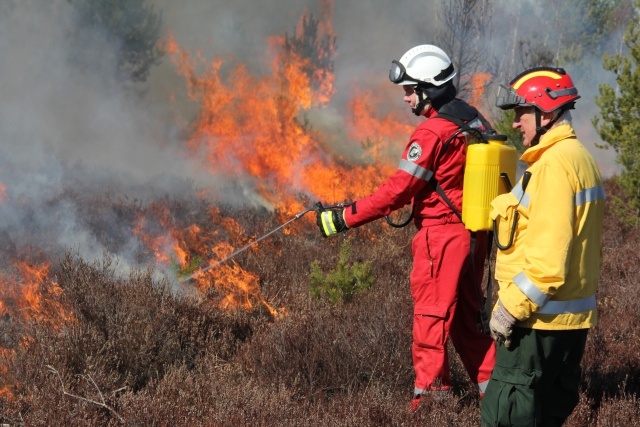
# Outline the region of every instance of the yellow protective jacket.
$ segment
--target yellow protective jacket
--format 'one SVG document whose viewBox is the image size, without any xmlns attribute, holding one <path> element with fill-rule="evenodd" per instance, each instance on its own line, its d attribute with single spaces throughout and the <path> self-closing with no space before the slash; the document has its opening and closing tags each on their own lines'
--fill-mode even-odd
<svg viewBox="0 0 640 427">
<path fill-rule="evenodd" d="M 593 157 L 577 139 L 571 124 L 563 123 L 553 128 L 541 137 L 539 144 L 526 150 L 520 159 L 528 164 L 528 171 L 531 175 L 524 192 L 522 178 L 510 193 L 500 195 L 492 201 L 491 217 L 496 221 L 498 241 L 501 246 L 506 246 L 515 223 L 515 232 L 512 247 L 497 252 L 495 277 L 499 285 L 499 301 L 518 321 L 517 326 L 537 329 L 558 330 L 589 328 L 597 323 L 596 300 L 596 288 L 598 283 L 602 258 L 601 241 L 605 194 L 602 179 Z"/>
</svg>

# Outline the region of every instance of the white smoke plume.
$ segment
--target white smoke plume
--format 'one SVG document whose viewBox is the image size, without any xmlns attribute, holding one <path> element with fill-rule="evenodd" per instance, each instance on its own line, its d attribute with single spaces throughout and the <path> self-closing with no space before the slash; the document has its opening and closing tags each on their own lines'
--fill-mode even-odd
<svg viewBox="0 0 640 427">
<path fill-rule="evenodd" d="M 88 258 L 99 257 L 106 249 L 82 215 L 87 215 L 77 203 L 87 197 L 127 198 L 148 201 L 166 194 L 177 197 L 192 197 L 198 188 L 215 189 L 229 201 L 251 201 L 251 195 L 204 167 L 200 159 L 184 150 L 190 123 L 199 107 L 186 97 L 185 83 L 168 57 L 152 70 L 142 95 L 126 88 L 115 77 L 117 46 L 110 45 L 100 34 L 85 30 L 79 38 L 74 9 L 67 0 L 22 0 L 3 2 L 0 8 L 0 179 L 0 235 L 4 241 L 38 244 L 42 232 L 53 246 L 74 248 Z M 408 0 L 355 2 L 337 0 L 331 3 L 337 46 L 335 61 L 336 95 L 328 107 L 309 113 L 313 126 L 338 145 L 346 133 L 342 117 L 353 86 L 378 88 L 381 82 L 386 82 L 389 65 L 415 44 L 432 43 L 437 31 L 448 31 L 437 19 L 438 2 L 417 2 Z M 182 48 L 208 58 L 234 56 L 257 72 L 266 67 L 267 36 L 292 34 L 301 15 L 308 12 L 320 17 L 321 1 L 191 0 L 184 2 L 156 0 L 148 2 L 162 13 L 165 35 L 172 35 Z M 599 140 L 589 121 L 598 112 L 593 103 L 598 83 L 608 78 L 594 59 L 593 81 L 581 81 L 582 100 L 574 117 L 584 142 L 597 156 L 605 173 L 615 172 L 612 153 L 599 151 L 592 145 Z M 119 228 L 117 215 L 110 211 L 98 212 L 106 232 L 127 234 Z M 513 16 L 511 2 L 497 2 L 495 25 Z M 139 244 L 133 236 L 118 255 L 127 260 Z M 488 42 L 499 51 L 506 35 L 494 29 Z M 399 89 L 397 97 L 380 108 L 406 109 Z M 407 122 L 416 121 L 407 109 Z M 406 141 L 399 141 L 399 153 Z M 389 92 L 397 89 L 388 83 Z"/>
<path fill-rule="evenodd" d="M 82 201 L 108 193 L 115 197 L 147 200 L 167 194 L 182 194 L 195 184 L 216 186 L 213 174 L 203 174 L 198 163 L 181 150 L 178 123 L 167 122 L 163 116 L 116 80 L 115 65 L 116 46 L 110 46 L 100 34 L 86 31 L 78 37 L 74 10 L 66 0 L 46 2 L 27 0 L 3 4 L 0 16 L 0 68 L 0 181 L 4 196 L 0 204 L 0 229 L 5 244 L 29 245 L 42 248 L 51 247 L 50 253 L 56 253 L 55 247 L 75 249 L 89 259 L 101 256 L 105 249 L 82 216 Z M 119 228 L 113 212 L 102 212 L 104 225 L 112 233 Z M 134 249 L 138 244 L 133 239 L 122 246 Z"/>
</svg>

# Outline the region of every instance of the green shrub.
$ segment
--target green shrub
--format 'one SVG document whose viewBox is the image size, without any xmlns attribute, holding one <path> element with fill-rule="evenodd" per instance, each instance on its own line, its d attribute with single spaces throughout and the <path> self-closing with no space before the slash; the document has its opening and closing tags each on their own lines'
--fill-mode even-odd
<svg viewBox="0 0 640 427">
<path fill-rule="evenodd" d="M 324 274 L 317 261 L 312 262 L 311 266 L 310 281 L 310 289 L 311 295 L 317 298 L 324 297 L 328 298 L 332 303 L 345 302 L 351 301 L 356 294 L 365 292 L 370 289 L 373 284 L 373 274 L 369 262 L 362 263 L 356 262 L 350 265 L 348 263 L 351 252 L 351 247 L 350 242 L 346 241 L 341 245 L 337 268 L 334 270 Z"/>
<path fill-rule="evenodd" d="M 199 270 L 203 262 L 202 256 L 195 255 L 185 265 L 181 265 L 179 261 L 175 257 L 171 257 L 170 263 L 170 267 L 176 276 L 176 277 L 181 278 L 189 276 L 198 270 Z"/>
</svg>

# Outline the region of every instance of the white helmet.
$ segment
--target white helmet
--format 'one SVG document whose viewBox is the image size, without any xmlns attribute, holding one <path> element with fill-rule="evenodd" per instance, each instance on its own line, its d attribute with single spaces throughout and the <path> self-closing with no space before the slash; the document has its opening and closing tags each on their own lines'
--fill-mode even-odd
<svg viewBox="0 0 640 427">
<path fill-rule="evenodd" d="M 453 78 L 457 74 L 451 61 L 445 52 L 441 49 L 433 45 L 426 44 L 417 46 L 411 49 L 404 54 L 399 61 L 396 60 L 392 61 L 392 66 L 389 75 L 391 82 L 398 85 L 417 85 L 421 83 L 427 83 L 436 86 L 440 86 Z"/>
</svg>

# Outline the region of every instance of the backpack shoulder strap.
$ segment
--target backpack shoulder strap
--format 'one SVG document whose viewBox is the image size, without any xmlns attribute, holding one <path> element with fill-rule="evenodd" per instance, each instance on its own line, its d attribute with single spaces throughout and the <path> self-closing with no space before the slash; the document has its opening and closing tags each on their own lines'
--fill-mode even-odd
<svg viewBox="0 0 640 427">
<path fill-rule="evenodd" d="M 459 99 L 454 99 L 440 108 L 437 117 L 447 120 L 455 124 L 459 129 L 455 132 L 444 142 L 438 159 L 444 155 L 453 139 L 461 133 L 482 127 L 486 130 L 493 129 L 489 123 L 476 108 Z M 429 182 L 435 190 L 462 222 L 462 217 L 460 211 L 455 207 L 442 188 L 433 174 Z M 477 131 L 478 135 L 483 138 L 481 132 Z"/>
<path fill-rule="evenodd" d="M 460 211 L 456 208 L 448 197 L 439 183 L 435 178 L 435 175 L 432 175 L 429 182 L 438 194 L 460 220 L 462 222 L 462 216 Z"/>
</svg>

